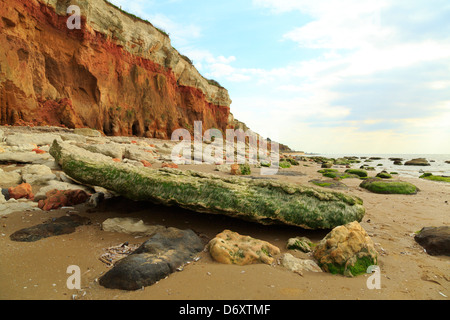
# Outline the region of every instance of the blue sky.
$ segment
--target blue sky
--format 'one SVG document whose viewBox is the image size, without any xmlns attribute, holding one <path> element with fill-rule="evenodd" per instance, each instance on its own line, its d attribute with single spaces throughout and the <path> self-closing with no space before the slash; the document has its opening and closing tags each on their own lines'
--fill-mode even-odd
<svg viewBox="0 0 450 320">
<path fill-rule="evenodd" d="M 405 153 L 450 154 L 450 1 L 445 0 L 239 0 L 222 1 L 186 0 L 151 1 L 141 0 L 111 0 L 125 10 L 146 19 L 169 33 L 174 47 L 192 59 L 196 67 L 205 77 L 214 79 L 227 88 L 233 101 L 231 108 L 232 113 L 256 132 L 289 145 L 292 149 L 323 153 Z"/>
</svg>

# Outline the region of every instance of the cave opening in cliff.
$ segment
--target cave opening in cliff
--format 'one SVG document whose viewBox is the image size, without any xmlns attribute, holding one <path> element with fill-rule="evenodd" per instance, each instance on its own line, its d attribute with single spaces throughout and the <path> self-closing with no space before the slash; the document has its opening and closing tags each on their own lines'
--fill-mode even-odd
<svg viewBox="0 0 450 320">
<path fill-rule="evenodd" d="M 143 134 L 140 126 L 139 121 L 135 121 L 132 126 L 132 135 L 134 136 L 141 137 Z"/>
</svg>

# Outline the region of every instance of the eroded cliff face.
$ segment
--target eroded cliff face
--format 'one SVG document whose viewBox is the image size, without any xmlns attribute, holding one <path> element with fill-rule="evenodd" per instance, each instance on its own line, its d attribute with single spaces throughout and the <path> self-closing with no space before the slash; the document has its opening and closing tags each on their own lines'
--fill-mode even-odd
<svg viewBox="0 0 450 320">
<path fill-rule="evenodd" d="M 87 127 L 98 129 L 109 135 L 131 135 L 170 139 L 172 131 L 178 128 L 192 129 L 194 121 L 202 121 L 204 130 L 214 127 L 224 131 L 227 127 L 231 102 L 226 89 L 213 85 L 198 73 L 194 66 L 171 46 L 169 37 L 148 23 L 123 12 L 103 0 L 6 0 L 0 0 L 0 125 L 62 125 L 70 128 Z M 66 12 L 69 5 L 78 5 L 81 10 L 81 29 L 69 30 L 66 23 L 69 16 Z"/>
</svg>

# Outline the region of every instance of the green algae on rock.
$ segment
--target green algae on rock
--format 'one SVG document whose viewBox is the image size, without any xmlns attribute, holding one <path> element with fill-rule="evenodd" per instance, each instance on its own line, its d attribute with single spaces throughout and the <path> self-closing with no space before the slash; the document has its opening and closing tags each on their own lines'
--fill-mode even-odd
<svg viewBox="0 0 450 320">
<path fill-rule="evenodd" d="M 330 229 L 354 221 L 361 221 L 365 213 L 362 200 L 356 196 L 268 179 L 255 180 L 236 177 L 225 177 L 188 170 L 140 168 L 126 163 L 117 163 L 107 156 L 96 154 L 70 144 L 55 141 L 49 152 L 61 166 L 65 173 L 80 183 L 102 187 L 115 192 L 129 199 L 137 201 L 149 201 L 154 203 L 180 207 L 202 213 L 221 214 L 265 224 L 286 224 L 311 229 Z"/>
<path fill-rule="evenodd" d="M 426 173 L 419 177 L 422 179 L 430 180 L 433 181 L 446 182 L 450 183 L 450 177 L 442 176 L 435 176 L 431 173 Z"/>
<path fill-rule="evenodd" d="M 378 255 L 372 240 L 358 222 L 355 221 L 344 226 L 335 227 L 316 247 L 313 254 L 322 270 L 334 274 L 340 274 L 351 277 L 360 275 L 365 273 L 370 266 L 377 265 L 378 259 Z"/>
<path fill-rule="evenodd" d="M 360 187 L 364 188 L 374 193 L 383 194 L 404 194 L 408 195 L 411 194 L 415 194 L 418 192 L 418 188 L 414 185 L 410 183 L 402 181 L 384 180 L 377 178 L 372 178 L 366 180 L 361 183 Z"/>
<path fill-rule="evenodd" d="M 385 171 L 379 173 L 375 176 L 382 179 L 391 179 L 392 177 L 392 175 Z"/>
<path fill-rule="evenodd" d="M 347 173 L 356 175 L 360 177 L 367 177 L 368 175 L 367 171 L 360 169 L 349 169 L 345 171 Z"/>
</svg>

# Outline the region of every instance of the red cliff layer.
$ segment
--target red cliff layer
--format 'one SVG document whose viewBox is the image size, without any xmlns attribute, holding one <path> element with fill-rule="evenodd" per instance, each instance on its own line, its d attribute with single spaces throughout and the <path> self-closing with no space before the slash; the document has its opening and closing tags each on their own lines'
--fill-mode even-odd
<svg viewBox="0 0 450 320">
<path fill-rule="evenodd" d="M 185 75 L 190 69 L 177 60 L 166 65 L 153 61 L 151 53 L 135 54 L 129 48 L 139 52 L 140 43 L 131 43 L 116 30 L 111 34 L 97 30 L 91 17 L 83 15 L 81 29 L 69 30 L 66 25 L 68 15 L 58 14 L 56 9 L 61 1 L 57 1 L 54 7 L 36 0 L 9 0 L 0 2 L 0 124 L 19 125 L 29 124 L 40 125 L 62 125 L 70 128 L 87 127 L 98 129 L 109 135 L 131 135 L 162 138 L 170 138 L 172 131 L 178 128 L 192 129 L 194 121 L 202 121 L 204 130 L 213 127 L 222 130 L 226 129 L 230 112 L 230 102 L 225 89 L 212 88 L 225 97 L 223 104 L 199 87 L 183 85 L 182 76 L 191 79 L 195 76 Z M 176 50 L 168 53 L 167 46 L 164 52 L 173 60 L 178 58 Z M 129 18 L 111 6 L 115 16 Z M 91 7 L 98 4 L 97 0 L 89 3 Z M 184 68 L 181 72 L 172 70 L 175 65 L 177 69 Z M 203 82 L 194 79 L 193 83 Z M 157 41 L 155 50 L 159 50 Z"/>
</svg>

